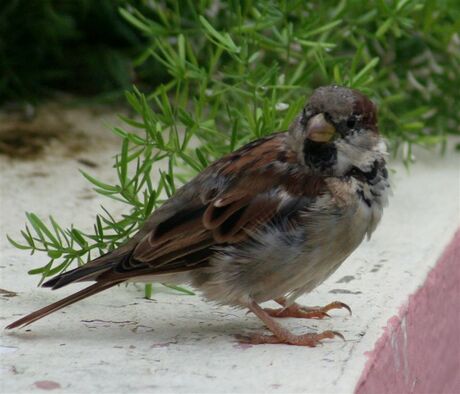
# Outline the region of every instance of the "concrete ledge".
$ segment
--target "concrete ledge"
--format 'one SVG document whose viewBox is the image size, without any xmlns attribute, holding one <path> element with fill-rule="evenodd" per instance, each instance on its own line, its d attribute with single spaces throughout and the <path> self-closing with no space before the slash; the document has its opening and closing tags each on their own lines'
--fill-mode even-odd
<svg viewBox="0 0 460 394">
<path fill-rule="evenodd" d="M 456 301 L 458 297 L 458 234 L 444 256 L 436 263 L 460 226 L 459 203 L 459 155 L 452 153 L 444 157 L 417 151 L 418 161 L 408 172 L 401 163 L 392 162 L 394 193 L 381 225 L 370 242 L 363 244 L 328 281 L 299 301 L 307 305 L 321 305 L 337 299 L 353 307 L 353 317 L 339 311 L 330 319 L 320 321 L 289 319 L 282 322 L 296 332 L 339 330 L 347 341 L 332 340 L 314 349 L 277 345 L 241 346 L 233 339 L 235 334 L 264 329 L 254 316 L 205 302 L 198 296 L 183 296 L 157 287 L 153 300 L 142 299 L 142 287 L 120 286 L 81 302 L 31 326 L 29 330 L 10 333 L 0 332 L 1 371 L 0 392 L 5 393 L 21 393 L 48 390 L 66 393 L 101 392 L 214 393 L 218 392 L 311 393 L 450 392 L 459 392 L 456 332 L 460 330 Z M 37 278 L 28 276 L 26 271 L 46 262 L 46 256 L 28 256 L 10 246 L 5 239 L 4 234 L 16 235 L 24 226 L 24 211 L 33 211 L 44 217 L 52 213 L 60 222 L 90 228 L 101 201 L 77 172 L 83 159 L 90 159 L 98 166 L 88 170 L 109 182 L 114 177 L 110 167 L 111 157 L 118 149 L 118 141 L 105 138 L 107 134 L 95 118 L 83 128 L 89 131 L 85 150 L 70 156 L 60 154 L 59 145 L 38 161 L 18 161 L 0 157 L 0 235 L 0 290 L 0 325 L 4 326 L 19 316 L 76 291 L 79 285 L 53 292 L 36 287 Z M 120 215 L 125 207 L 103 203 Z"/>
<path fill-rule="evenodd" d="M 457 231 L 452 241 L 428 276 L 425 282 L 400 310 L 398 315 L 390 318 L 382 336 L 377 342 L 373 351 L 368 354 L 369 358 L 356 389 L 356 394 L 374 393 L 455 393 L 460 391 L 460 320 L 458 303 L 460 299 L 460 231 Z"/>
</svg>

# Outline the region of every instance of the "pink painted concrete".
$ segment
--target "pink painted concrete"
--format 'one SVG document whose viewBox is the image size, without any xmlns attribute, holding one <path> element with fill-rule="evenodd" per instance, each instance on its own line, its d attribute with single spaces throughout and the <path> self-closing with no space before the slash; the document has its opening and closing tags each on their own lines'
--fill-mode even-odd
<svg viewBox="0 0 460 394">
<path fill-rule="evenodd" d="M 390 318 L 383 335 L 377 342 L 374 350 L 368 354 L 369 359 L 355 390 L 355 394 L 381 394 L 385 393 L 398 394 L 408 393 L 433 394 L 460 394 L 460 230 L 458 230 L 453 239 L 429 274 L 424 284 L 414 295 L 410 296 L 408 303 L 401 308 L 399 315 Z"/>
</svg>

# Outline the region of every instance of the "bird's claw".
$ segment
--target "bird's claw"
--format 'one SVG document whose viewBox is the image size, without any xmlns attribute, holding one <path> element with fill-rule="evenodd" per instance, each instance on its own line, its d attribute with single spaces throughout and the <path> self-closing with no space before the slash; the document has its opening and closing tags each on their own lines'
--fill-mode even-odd
<svg viewBox="0 0 460 394">
<path fill-rule="evenodd" d="M 334 309 L 340 309 L 344 308 L 352 315 L 351 308 L 347 304 L 337 301 L 335 301 L 322 307 L 304 307 L 300 305 L 295 304 L 281 308 L 275 309 L 268 308 L 264 308 L 265 312 L 271 316 L 280 318 L 285 317 L 301 318 L 318 319 L 322 319 L 327 317 L 331 317 L 328 312 Z"/>
</svg>

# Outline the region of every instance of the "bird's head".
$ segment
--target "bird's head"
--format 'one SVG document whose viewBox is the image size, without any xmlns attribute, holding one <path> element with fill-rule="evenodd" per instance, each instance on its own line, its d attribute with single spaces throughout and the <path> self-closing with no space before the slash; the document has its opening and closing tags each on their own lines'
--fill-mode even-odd
<svg viewBox="0 0 460 394">
<path fill-rule="evenodd" d="M 385 154 L 385 147 L 378 132 L 376 107 L 372 101 L 359 91 L 334 85 L 316 89 L 300 115 L 294 120 L 289 129 L 292 146 L 299 154 L 299 158 L 310 168 L 340 176 L 353 167 L 357 167 L 364 171 L 368 169 L 376 159 Z"/>
</svg>

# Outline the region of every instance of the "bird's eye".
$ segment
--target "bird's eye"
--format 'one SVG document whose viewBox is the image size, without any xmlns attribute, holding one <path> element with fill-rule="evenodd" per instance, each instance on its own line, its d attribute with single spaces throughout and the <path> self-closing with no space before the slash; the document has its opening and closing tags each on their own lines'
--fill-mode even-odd
<svg viewBox="0 0 460 394">
<path fill-rule="evenodd" d="M 356 125 L 357 119 L 355 115 L 352 115 L 348 118 L 347 123 L 347 127 L 351 129 Z"/>
<path fill-rule="evenodd" d="M 333 123 L 332 117 L 328 112 L 324 112 L 324 115 L 325 119 L 331 123 Z"/>
</svg>

